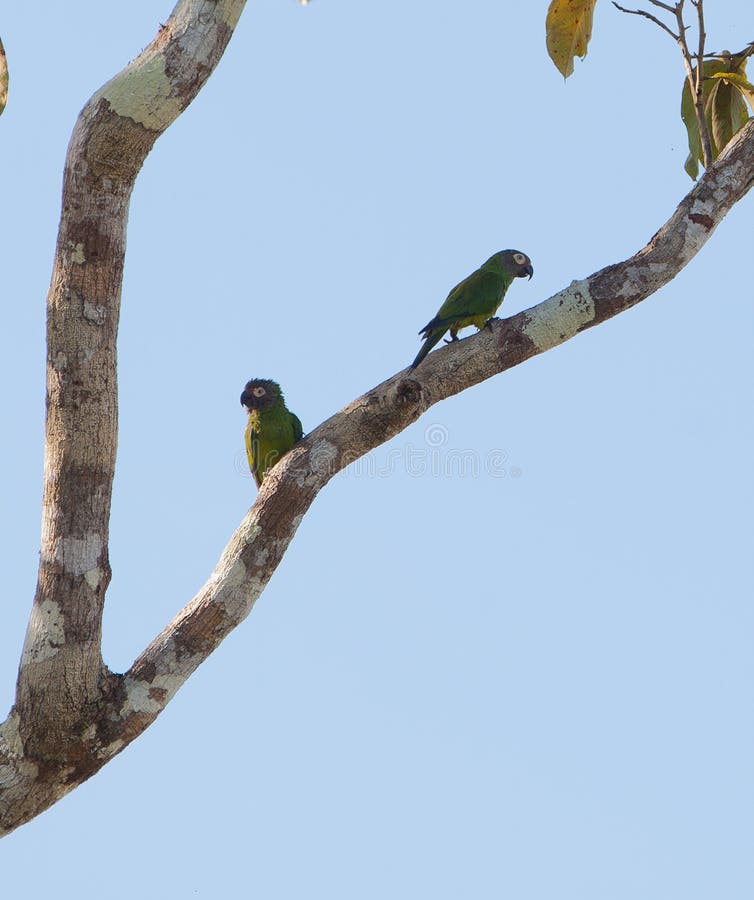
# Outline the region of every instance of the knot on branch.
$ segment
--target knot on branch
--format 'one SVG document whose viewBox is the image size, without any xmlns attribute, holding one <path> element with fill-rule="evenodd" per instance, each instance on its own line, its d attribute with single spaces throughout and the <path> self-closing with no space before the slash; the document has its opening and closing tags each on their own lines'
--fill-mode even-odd
<svg viewBox="0 0 754 900">
<path fill-rule="evenodd" d="M 398 405 L 416 405 L 421 401 L 422 389 L 420 383 L 412 378 L 407 378 L 399 382 L 396 389 L 396 394 Z"/>
</svg>

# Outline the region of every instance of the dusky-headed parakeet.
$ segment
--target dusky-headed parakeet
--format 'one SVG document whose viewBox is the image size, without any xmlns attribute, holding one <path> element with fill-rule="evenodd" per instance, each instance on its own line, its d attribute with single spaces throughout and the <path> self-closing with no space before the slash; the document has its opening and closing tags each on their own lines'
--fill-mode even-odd
<svg viewBox="0 0 754 900">
<path fill-rule="evenodd" d="M 281 459 L 303 436 L 303 429 L 299 418 L 287 409 L 280 386 L 276 382 L 265 379 L 253 379 L 247 382 L 240 398 L 240 403 L 248 410 L 248 422 L 245 432 L 245 442 L 249 466 L 258 487 L 261 486 L 265 473 Z"/>
<path fill-rule="evenodd" d="M 416 368 L 429 352 L 440 340 L 446 331 L 450 331 L 451 340 L 457 340 L 457 332 L 463 328 L 474 324 L 479 330 L 493 317 L 501 304 L 508 288 L 515 278 L 533 275 L 533 268 L 529 257 L 520 251 L 510 249 L 496 252 L 479 268 L 453 288 L 435 316 L 419 333 L 424 339 L 424 343 L 412 364 L 410 369 Z"/>
</svg>

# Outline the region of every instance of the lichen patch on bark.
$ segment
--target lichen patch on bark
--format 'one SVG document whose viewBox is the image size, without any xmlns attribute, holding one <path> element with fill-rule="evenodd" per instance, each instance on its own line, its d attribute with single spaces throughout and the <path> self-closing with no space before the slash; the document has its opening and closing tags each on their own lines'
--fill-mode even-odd
<svg viewBox="0 0 754 900">
<path fill-rule="evenodd" d="M 102 570 L 98 567 L 85 571 L 84 576 L 85 580 L 89 586 L 94 591 L 96 591 L 100 584 L 103 574 Z"/>
<path fill-rule="evenodd" d="M 175 674 L 168 675 L 155 675 L 153 682 L 137 679 L 128 679 L 126 685 L 126 700 L 121 712 L 124 717 L 134 713 L 145 713 L 150 716 L 155 716 L 162 710 L 169 699 L 184 682 L 185 678 Z M 155 688 L 160 689 L 155 693 Z"/>
<path fill-rule="evenodd" d="M 338 457 L 338 450 L 335 445 L 326 439 L 322 438 L 315 442 L 310 451 L 309 459 L 311 472 L 321 476 L 321 474 L 332 475 L 336 470 L 335 468 Z"/>
<path fill-rule="evenodd" d="M 96 533 L 89 533 L 80 538 L 74 537 L 65 537 L 57 544 L 55 555 L 55 562 L 61 566 L 68 573 L 75 576 L 81 576 L 97 567 L 102 553 L 103 545 L 102 537 Z"/>
<path fill-rule="evenodd" d="M 172 96 L 172 84 L 165 71 L 165 55 L 160 52 L 146 54 L 136 60 L 126 69 L 101 88 L 91 100 L 95 105 L 100 99 L 104 99 L 115 114 L 128 118 L 148 129 L 157 132 L 163 132 L 181 112 L 181 104 L 178 98 Z"/>
<path fill-rule="evenodd" d="M 569 287 L 524 313 L 525 319 L 522 331 L 531 340 L 538 351 L 543 352 L 575 335 L 595 319 L 595 307 L 587 280 L 573 281 Z"/>
<path fill-rule="evenodd" d="M 13 711 L 8 717 L 5 722 L 0 725 L 0 752 L 1 756 L 19 757 L 23 755 L 23 745 L 19 729 L 19 724 L 20 720 L 17 712 Z"/>
<path fill-rule="evenodd" d="M 22 656 L 22 664 L 27 665 L 42 662 L 55 656 L 65 643 L 65 635 L 63 611 L 54 600 L 45 600 L 32 606 L 27 634 Z"/>
<path fill-rule="evenodd" d="M 101 325 L 107 320 L 108 311 L 106 306 L 93 303 L 85 299 L 83 302 L 83 317 L 92 324 Z"/>
<path fill-rule="evenodd" d="M 84 246 L 81 242 L 75 243 L 69 240 L 68 245 L 70 262 L 80 265 L 86 263 L 86 258 L 84 250 Z"/>
</svg>

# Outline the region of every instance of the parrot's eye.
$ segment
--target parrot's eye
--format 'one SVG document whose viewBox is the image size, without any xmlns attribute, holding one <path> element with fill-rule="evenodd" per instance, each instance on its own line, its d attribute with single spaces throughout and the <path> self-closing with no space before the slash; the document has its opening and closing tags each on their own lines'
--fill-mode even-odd
<svg viewBox="0 0 754 900">
<path fill-rule="evenodd" d="M 263 387 L 259 386 L 254 388 L 252 392 L 255 397 L 260 398 L 266 394 L 266 390 Z"/>
<path fill-rule="evenodd" d="M 525 255 L 521 253 L 515 253 L 513 256 L 514 262 L 518 265 L 523 265 L 527 259 Z"/>
</svg>

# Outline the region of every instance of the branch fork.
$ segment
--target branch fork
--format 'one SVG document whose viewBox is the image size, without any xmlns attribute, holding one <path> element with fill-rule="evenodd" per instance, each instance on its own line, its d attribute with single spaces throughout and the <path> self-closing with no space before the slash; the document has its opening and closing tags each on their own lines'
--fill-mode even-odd
<svg viewBox="0 0 754 900">
<path fill-rule="evenodd" d="M 341 469 L 404 430 L 433 405 L 553 347 L 639 303 L 674 277 L 699 251 L 728 211 L 754 185 L 754 120 L 748 122 L 648 243 L 631 257 L 575 282 L 543 302 L 429 355 L 418 372 L 402 370 L 325 421 L 296 446 L 266 476 L 256 500 L 237 529 L 203 588 L 146 648 L 124 675 L 108 671 L 101 658 L 101 613 L 109 580 L 108 529 L 117 429 L 116 342 L 129 196 L 137 172 L 156 138 L 197 93 L 224 50 L 244 2 L 182 0 L 151 46 L 89 102 L 79 117 L 69 147 L 64 180 L 63 208 L 48 306 L 48 401 L 43 533 L 38 585 L 20 665 L 15 706 L 0 728 L 0 836 L 36 816 L 104 766 L 153 722 L 190 675 L 250 612 L 282 558 L 301 521 L 320 490 Z"/>
</svg>

